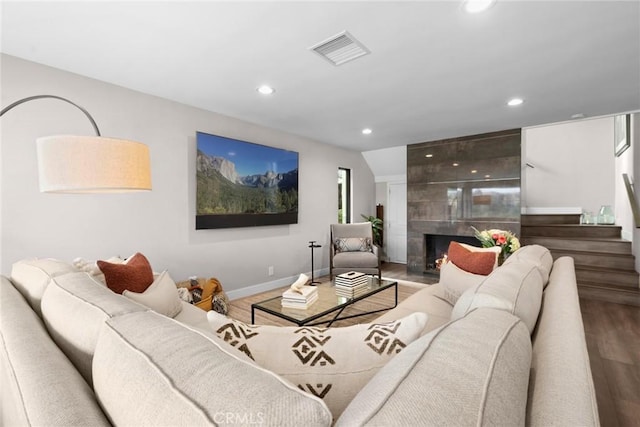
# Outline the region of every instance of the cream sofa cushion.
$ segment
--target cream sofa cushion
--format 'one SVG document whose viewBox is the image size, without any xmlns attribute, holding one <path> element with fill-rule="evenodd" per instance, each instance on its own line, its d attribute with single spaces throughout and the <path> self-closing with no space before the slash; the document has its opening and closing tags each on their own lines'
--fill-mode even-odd
<svg viewBox="0 0 640 427">
<path fill-rule="evenodd" d="M 520 319 L 506 312 L 492 309 L 478 309 L 416 340 L 381 369 L 353 400 L 337 421 L 336 426 L 407 426 L 430 425 L 452 426 L 481 425 L 511 426 L 524 425 L 531 353 L 530 338 L 526 327 Z"/>
<path fill-rule="evenodd" d="M 454 305 L 451 316 L 452 320 L 458 319 L 475 308 L 482 307 L 494 308 L 507 311 L 521 318 L 531 333 L 535 326 L 540 309 L 542 296 L 543 286 L 542 278 L 537 267 L 529 262 L 514 262 L 505 264 L 495 270 L 483 281 L 463 294 Z"/>
<path fill-rule="evenodd" d="M 57 277 L 51 281 L 42 298 L 42 313 L 45 324 L 51 336 L 87 381 L 91 385 L 91 366 L 96 343 L 103 323 L 107 319 L 127 313 L 139 311 L 146 311 L 146 308 L 115 293 L 93 279 L 88 273 L 78 272 Z"/>
<path fill-rule="evenodd" d="M 145 425 L 181 425 L 185 426 L 208 425 L 326 426 L 331 424 L 331 414 L 322 400 L 303 392 L 274 374 L 224 350 L 228 346 L 212 335 L 186 326 L 170 318 L 149 311 L 112 318 L 105 323 L 96 348 L 93 367 L 94 388 L 98 399 L 113 424 L 130 426 Z"/>
<path fill-rule="evenodd" d="M 182 302 L 179 297 L 177 288 L 175 283 L 167 271 L 165 269 L 144 292 L 140 293 L 127 290 L 123 291 L 122 295 L 159 313 L 172 318 L 176 317 L 182 309 Z"/>
<path fill-rule="evenodd" d="M 78 271 L 73 265 L 60 260 L 45 258 L 33 258 L 19 261 L 13 264 L 11 274 L 11 280 L 15 286 L 26 299 L 37 314 L 41 317 L 41 300 L 46 288 L 50 282 L 52 278 L 65 274 Z"/>
<path fill-rule="evenodd" d="M 400 319 L 416 312 L 422 312 L 428 315 L 427 323 L 420 335 L 423 335 L 449 322 L 451 318 L 451 313 L 453 306 L 445 300 L 442 284 L 436 283 L 418 291 L 399 303 L 397 307 L 384 313 L 373 321 L 373 323 L 382 323 Z"/>
<path fill-rule="evenodd" d="M 286 327 L 262 325 L 250 325 L 210 311 L 208 318 L 214 332 L 234 349 L 249 357 L 262 367 L 276 373 L 302 389 L 323 399 L 336 419 L 349 402 L 377 371 L 420 335 L 427 322 L 427 315 L 423 313 L 414 313 L 405 318 L 386 323 L 364 324 L 342 327 L 325 328 L 321 327 L 298 326 Z"/>
<path fill-rule="evenodd" d="M 534 264 L 539 271 L 543 279 L 543 284 L 545 288 L 547 286 L 550 274 L 553 264 L 553 257 L 548 249 L 540 245 L 527 245 L 522 247 L 512 254 L 505 260 L 504 264 L 508 265 L 508 264 L 516 262 L 529 262 Z"/>
<path fill-rule="evenodd" d="M 3 275 L 0 284 L 0 299 L 2 303 L 0 314 L 0 425 L 7 426 L 111 426 L 95 399 L 94 393 L 69 360 L 50 338 L 42 321 L 30 307 L 23 297 Z"/>
<path fill-rule="evenodd" d="M 190 326 L 207 331 L 210 331 L 211 329 L 207 319 L 207 312 L 196 306 L 181 300 L 182 310 L 173 318 L 176 320 L 189 326 Z"/>
</svg>

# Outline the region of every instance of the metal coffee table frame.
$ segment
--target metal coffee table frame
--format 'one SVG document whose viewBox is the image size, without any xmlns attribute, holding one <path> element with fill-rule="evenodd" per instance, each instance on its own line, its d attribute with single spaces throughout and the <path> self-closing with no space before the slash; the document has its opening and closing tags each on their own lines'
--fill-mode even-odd
<svg viewBox="0 0 640 427">
<path fill-rule="evenodd" d="M 355 298 L 338 297 L 335 293 L 335 288 L 333 282 L 325 282 L 319 285 L 318 290 L 323 292 L 318 298 L 331 298 L 327 287 L 336 299 L 334 304 L 328 301 L 317 301 L 308 309 L 284 309 L 280 307 L 281 296 L 271 298 L 255 303 L 251 304 L 251 323 L 255 324 L 255 314 L 256 310 L 265 312 L 272 315 L 293 323 L 299 326 L 313 326 L 327 323 L 327 327 L 331 326 L 335 321 L 343 320 L 389 310 L 395 308 L 398 302 L 398 285 L 397 281 L 387 280 L 381 280 L 371 277 L 370 282 L 371 289 L 367 292 Z M 394 306 L 340 317 L 345 308 L 390 288 L 394 288 Z M 317 304 L 324 305 L 328 304 L 327 308 L 319 311 L 312 308 Z M 315 322 L 316 320 L 335 312 L 333 318 Z M 305 317 L 301 315 L 307 313 L 311 310 L 315 312 Z M 299 318 L 293 317 L 293 314 L 298 315 Z M 267 305 L 270 305 L 276 308 L 271 308 Z"/>
</svg>

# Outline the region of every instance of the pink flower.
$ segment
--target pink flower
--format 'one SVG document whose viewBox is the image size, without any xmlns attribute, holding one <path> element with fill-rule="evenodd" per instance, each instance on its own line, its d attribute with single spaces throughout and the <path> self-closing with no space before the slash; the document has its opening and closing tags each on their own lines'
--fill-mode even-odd
<svg viewBox="0 0 640 427">
<path fill-rule="evenodd" d="M 507 240 L 505 236 L 503 235 L 501 235 L 497 237 L 497 242 L 499 245 L 503 245 L 505 244 Z"/>
</svg>

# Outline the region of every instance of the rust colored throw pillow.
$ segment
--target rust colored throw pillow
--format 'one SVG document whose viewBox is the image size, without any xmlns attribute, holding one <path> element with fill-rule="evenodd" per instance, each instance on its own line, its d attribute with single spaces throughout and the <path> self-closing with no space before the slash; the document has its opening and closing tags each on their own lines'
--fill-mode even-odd
<svg viewBox="0 0 640 427">
<path fill-rule="evenodd" d="M 488 275 L 493 271 L 496 261 L 497 253 L 493 251 L 473 251 L 466 248 L 459 243 L 452 241 L 449 246 L 448 253 L 447 255 L 450 262 L 451 262 L 461 269 L 470 273 L 481 275 Z"/>
<path fill-rule="evenodd" d="M 140 253 L 136 253 L 123 264 L 116 264 L 98 260 L 97 265 L 104 274 L 107 287 L 116 293 L 121 294 L 126 290 L 138 293 L 142 293 L 154 282 L 153 272 L 149 262 L 145 256 Z"/>
</svg>

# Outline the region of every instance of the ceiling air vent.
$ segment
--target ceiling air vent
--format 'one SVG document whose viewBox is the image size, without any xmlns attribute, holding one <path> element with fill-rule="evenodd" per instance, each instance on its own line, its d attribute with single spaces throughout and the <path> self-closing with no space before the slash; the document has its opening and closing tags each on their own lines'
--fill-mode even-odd
<svg viewBox="0 0 640 427">
<path fill-rule="evenodd" d="M 346 30 L 310 48 L 312 50 L 336 66 L 347 62 L 370 53 L 370 51 L 350 34 Z"/>
</svg>

